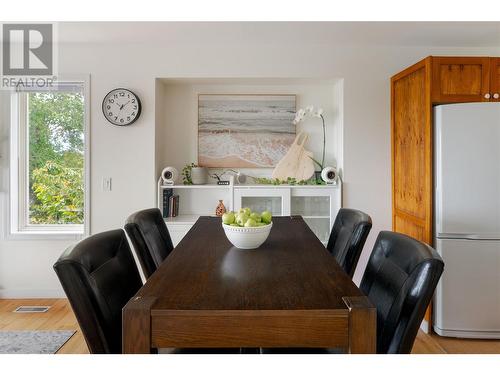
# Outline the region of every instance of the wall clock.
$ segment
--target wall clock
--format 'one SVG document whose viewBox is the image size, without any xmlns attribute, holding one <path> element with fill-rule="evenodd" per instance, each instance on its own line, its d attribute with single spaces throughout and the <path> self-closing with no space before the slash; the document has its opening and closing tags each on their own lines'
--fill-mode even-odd
<svg viewBox="0 0 500 375">
<path fill-rule="evenodd" d="M 136 121 L 140 117 L 141 111 L 141 102 L 137 95 L 128 89 L 118 88 L 109 92 L 105 97 L 102 103 L 102 109 L 105 117 L 112 125 L 123 126 L 130 125 Z"/>
</svg>

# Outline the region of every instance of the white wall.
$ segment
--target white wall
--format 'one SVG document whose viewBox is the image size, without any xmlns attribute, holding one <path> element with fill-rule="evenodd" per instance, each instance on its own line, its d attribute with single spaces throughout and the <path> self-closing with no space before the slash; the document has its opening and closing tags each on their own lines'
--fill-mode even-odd
<svg viewBox="0 0 500 375">
<path fill-rule="evenodd" d="M 374 225 L 354 279 L 359 279 L 371 247 L 378 231 L 391 228 L 390 177 L 390 108 L 389 77 L 403 68 L 430 54 L 459 55 L 500 55 L 500 48 L 476 49 L 409 47 L 357 47 L 326 45 L 296 45 L 248 44 L 242 39 L 235 45 L 202 44 L 198 45 L 162 44 L 149 45 L 145 43 L 132 45 L 114 44 L 99 44 L 61 45 L 59 64 L 61 73 L 83 73 L 91 75 L 91 195 L 91 229 L 93 233 L 122 226 L 127 215 L 134 210 L 154 205 L 155 199 L 155 77 L 179 78 L 200 77 L 281 77 L 342 78 L 344 86 L 343 110 L 344 136 L 344 206 L 358 208 L 371 214 Z M 15 295 L 18 290 L 40 296 L 61 290 L 50 266 L 68 243 L 62 241 L 38 242 L 16 242 L 0 240 L 0 295 Z M 137 124 L 124 128 L 115 127 L 106 122 L 101 113 L 101 100 L 110 89 L 121 86 L 130 88 L 142 98 L 143 113 Z M 113 177 L 113 189 L 110 193 L 101 191 L 102 177 Z"/>
</svg>

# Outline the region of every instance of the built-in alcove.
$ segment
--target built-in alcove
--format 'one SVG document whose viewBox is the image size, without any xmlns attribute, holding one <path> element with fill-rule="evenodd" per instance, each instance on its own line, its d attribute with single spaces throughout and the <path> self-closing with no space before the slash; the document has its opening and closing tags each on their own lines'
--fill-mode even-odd
<svg viewBox="0 0 500 375">
<path fill-rule="evenodd" d="M 155 117 L 155 140 L 156 172 L 157 177 L 165 166 L 173 166 L 180 171 L 184 165 L 193 162 L 197 163 L 198 141 L 198 94 L 296 94 L 296 103 L 297 109 L 312 105 L 323 108 L 326 122 L 326 151 L 325 164 L 342 169 L 343 163 L 343 83 L 342 79 L 296 78 L 156 78 Z M 321 159 L 322 145 L 322 127 L 321 120 L 317 118 L 309 118 L 297 125 L 297 132 L 302 130 L 308 133 L 309 138 L 304 147 L 314 153 L 315 159 Z M 245 173 L 255 176 L 270 176 L 273 168 L 261 168 L 257 169 L 244 169 Z"/>
<path fill-rule="evenodd" d="M 296 109 L 312 105 L 323 109 L 326 122 L 326 150 L 325 165 L 332 166 L 342 169 L 343 117 L 343 81 L 338 79 L 272 78 L 182 78 L 160 78 L 156 80 L 155 121 L 155 137 L 156 174 L 160 175 L 162 168 L 172 166 L 181 171 L 185 164 L 198 162 L 198 94 L 291 94 L 296 96 Z M 180 177 L 175 186 L 163 188 L 158 185 L 158 197 L 159 207 L 166 213 L 168 208 L 163 207 L 164 191 L 179 196 L 179 216 L 165 218 L 173 243 L 178 244 L 200 215 L 213 215 L 219 200 L 223 201 L 227 208 L 235 210 L 245 206 L 257 211 L 265 209 L 272 210 L 274 215 L 302 215 L 308 224 L 325 245 L 336 214 L 341 205 L 341 184 L 333 186 L 288 186 L 256 185 L 252 178 L 247 178 L 245 185 L 218 186 L 213 179 L 207 185 L 184 186 Z M 305 131 L 310 136 L 304 148 L 313 152 L 315 159 L 321 159 L 323 140 L 323 131 L 321 118 L 308 118 L 296 126 L 296 132 Z M 270 177 L 274 168 L 239 168 L 244 174 L 257 177 Z M 212 174 L 218 170 L 211 169 Z"/>
</svg>

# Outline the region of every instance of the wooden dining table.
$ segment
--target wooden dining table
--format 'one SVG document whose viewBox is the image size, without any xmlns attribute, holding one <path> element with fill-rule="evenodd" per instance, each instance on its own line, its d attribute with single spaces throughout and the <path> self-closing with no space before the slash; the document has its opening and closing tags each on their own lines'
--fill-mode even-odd
<svg viewBox="0 0 500 375">
<path fill-rule="evenodd" d="M 376 309 L 338 264 L 300 216 L 274 217 L 271 232 L 265 243 L 255 250 L 237 249 L 227 240 L 219 217 L 200 217 L 180 243 L 123 309 L 123 353 L 151 353 L 154 348 L 241 348 L 258 347 L 265 348 L 288 347 L 319 348 L 342 348 L 349 353 L 376 353 Z"/>
</svg>

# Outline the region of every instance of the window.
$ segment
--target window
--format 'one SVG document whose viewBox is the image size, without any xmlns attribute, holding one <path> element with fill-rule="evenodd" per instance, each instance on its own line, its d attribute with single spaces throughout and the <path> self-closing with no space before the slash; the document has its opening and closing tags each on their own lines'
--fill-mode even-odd
<svg viewBox="0 0 500 375">
<path fill-rule="evenodd" d="M 87 119 L 85 89 L 85 82 L 59 82 L 58 87 L 44 90 L 19 90 L 12 94 L 11 169 L 11 233 L 64 233 L 83 234 L 86 222 L 86 183 L 88 175 L 86 144 Z"/>
</svg>

